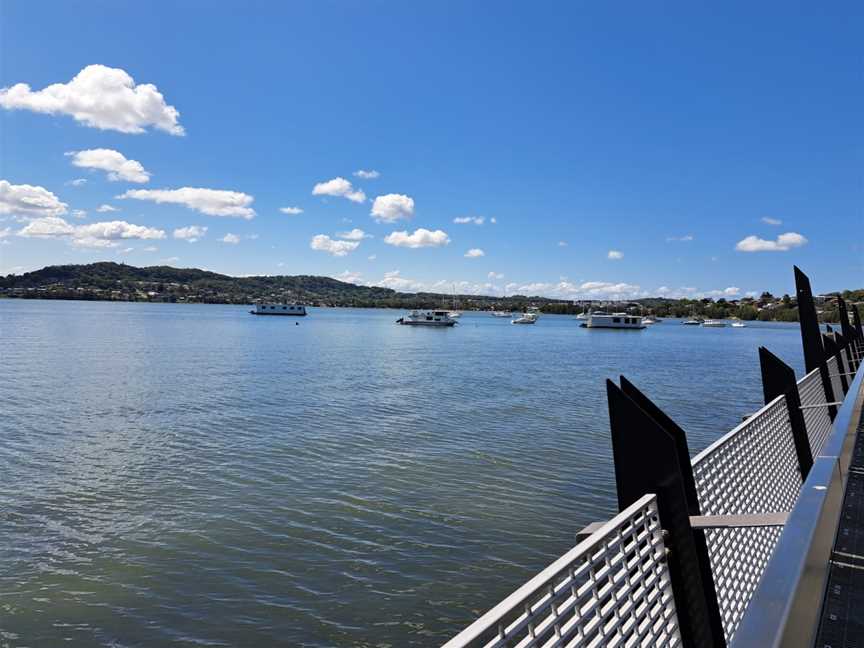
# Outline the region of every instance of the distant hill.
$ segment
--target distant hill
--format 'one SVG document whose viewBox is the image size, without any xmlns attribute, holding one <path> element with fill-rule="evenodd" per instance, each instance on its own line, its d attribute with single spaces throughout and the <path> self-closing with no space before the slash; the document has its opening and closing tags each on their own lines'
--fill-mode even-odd
<svg viewBox="0 0 864 648">
<path fill-rule="evenodd" d="M 310 305 L 405 308 L 433 308 L 451 304 L 454 296 L 437 293 L 403 293 L 387 288 L 356 285 L 328 277 L 311 275 L 234 277 L 200 269 L 163 266 L 137 267 L 111 261 L 90 264 L 49 266 L 29 273 L 0 277 L 0 297 L 22 298 L 248 304 L 258 301 L 296 301 Z M 615 308 L 630 308 L 634 313 L 649 311 L 663 317 L 682 317 L 698 315 L 714 318 L 738 317 L 746 319 L 797 321 L 797 307 L 793 299 L 788 296 L 777 298 L 764 292 L 761 297 L 736 300 L 646 298 L 617 304 Z M 584 308 L 568 300 L 518 295 L 503 297 L 468 295 L 456 295 L 457 308 L 479 310 L 488 309 L 522 311 L 530 305 L 537 306 L 547 313 L 578 313 Z M 842 296 L 864 312 L 864 291 L 843 291 Z M 836 304 L 827 302 L 821 306 L 823 321 L 837 321 Z"/>
</svg>

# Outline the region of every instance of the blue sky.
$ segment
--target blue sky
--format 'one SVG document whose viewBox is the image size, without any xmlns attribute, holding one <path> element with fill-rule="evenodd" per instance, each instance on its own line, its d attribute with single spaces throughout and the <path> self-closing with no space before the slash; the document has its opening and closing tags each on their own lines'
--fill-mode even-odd
<svg viewBox="0 0 864 648">
<path fill-rule="evenodd" d="M 864 5 L 850 2 L 825 6 L 801 3 L 600 3 L 164 2 L 2 2 L 0 50 L 0 273 L 21 272 L 52 264 L 115 260 L 137 265 L 169 264 L 235 274 L 320 274 L 394 287 L 503 293 L 528 292 L 568 297 L 706 294 L 736 296 L 751 291 L 791 292 L 793 262 L 809 272 L 817 291 L 864 286 L 861 171 L 863 158 L 861 60 Z M 378 172 L 378 178 L 357 177 L 359 170 Z"/>
</svg>

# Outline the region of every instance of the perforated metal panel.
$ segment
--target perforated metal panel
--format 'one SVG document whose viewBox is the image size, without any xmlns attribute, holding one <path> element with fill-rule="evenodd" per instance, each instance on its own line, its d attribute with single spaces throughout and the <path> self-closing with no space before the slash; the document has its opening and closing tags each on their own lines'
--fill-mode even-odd
<svg viewBox="0 0 864 648">
<path fill-rule="evenodd" d="M 827 406 L 813 407 L 826 404 L 825 393 L 819 370 L 816 369 L 805 376 L 797 383 L 807 433 L 813 458 L 819 454 L 831 430 L 832 423 Z"/>
<path fill-rule="evenodd" d="M 841 371 L 838 366 L 837 356 L 832 356 L 826 363 L 828 370 L 835 400 L 842 401 L 845 395 L 839 373 Z"/>
<path fill-rule="evenodd" d="M 473 648 L 593 646 L 679 646 L 681 641 L 654 495 L 646 495 L 611 520 L 589 538 L 572 549 L 446 644 L 443 648 Z"/>
<path fill-rule="evenodd" d="M 748 514 L 789 511 L 797 499 L 802 481 L 798 466 L 785 397 L 780 396 L 694 458 L 693 465 L 697 491 L 702 515 Z M 732 638 L 780 535 L 780 529 L 770 527 L 706 530 L 709 553 L 727 642 Z"/>
</svg>

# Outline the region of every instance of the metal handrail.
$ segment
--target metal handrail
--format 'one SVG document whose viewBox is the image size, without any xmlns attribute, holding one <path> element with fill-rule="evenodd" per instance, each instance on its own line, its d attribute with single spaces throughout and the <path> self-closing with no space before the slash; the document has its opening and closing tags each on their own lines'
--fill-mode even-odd
<svg viewBox="0 0 864 648">
<path fill-rule="evenodd" d="M 822 599 L 827 581 L 830 557 L 839 520 L 853 441 L 864 398 L 864 365 L 858 370 L 834 422 L 830 433 L 802 487 L 801 494 L 787 521 L 782 534 L 741 623 L 732 646 L 738 648 L 783 646 L 796 647 L 813 646 L 817 631 Z"/>
</svg>

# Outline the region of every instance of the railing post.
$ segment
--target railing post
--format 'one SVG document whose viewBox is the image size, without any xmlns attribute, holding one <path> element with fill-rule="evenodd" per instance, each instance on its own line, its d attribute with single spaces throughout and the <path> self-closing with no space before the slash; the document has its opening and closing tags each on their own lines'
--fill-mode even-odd
<svg viewBox="0 0 864 648">
<path fill-rule="evenodd" d="M 855 334 L 853 328 L 849 320 L 849 315 L 846 304 L 844 299 L 838 297 L 838 310 L 840 318 L 841 330 L 844 338 L 848 341 L 854 340 Z"/>
<path fill-rule="evenodd" d="M 781 395 L 785 397 L 795 449 L 803 482 L 809 473 L 813 463 L 812 453 L 801 406 L 800 397 L 795 376 L 794 370 L 764 347 L 759 347 L 759 353 L 765 405 Z"/>
<path fill-rule="evenodd" d="M 833 391 L 825 362 L 826 357 L 809 279 L 797 266 L 793 266 L 796 286 L 796 292 L 799 314 L 799 319 L 806 370 L 808 374 L 818 367 L 827 403 L 835 402 Z M 826 406 L 832 422 L 837 414 L 837 408 L 833 405 Z"/>
<path fill-rule="evenodd" d="M 709 592 L 714 593 L 713 586 L 709 589 L 703 581 L 701 560 L 689 518 L 689 506 L 676 438 L 621 388 L 607 380 L 607 392 L 619 509 L 623 510 L 646 493 L 656 493 L 661 526 L 667 534 L 665 544 L 669 551 L 669 570 L 680 630 L 684 648 L 725 647 L 725 639 L 719 619 L 719 609 L 716 596 L 711 601 Z M 633 394 L 635 389 L 630 385 L 627 390 Z"/>
<path fill-rule="evenodd" d="M 859 312 L 857 307 L 853 307 L 853 314 L 854 326 L 857 332 L 856 336 L 859 341 L 864 340 L 864 329 L 862 329 L 862 324 Z"/>
</svg>

